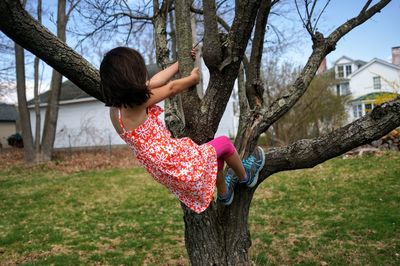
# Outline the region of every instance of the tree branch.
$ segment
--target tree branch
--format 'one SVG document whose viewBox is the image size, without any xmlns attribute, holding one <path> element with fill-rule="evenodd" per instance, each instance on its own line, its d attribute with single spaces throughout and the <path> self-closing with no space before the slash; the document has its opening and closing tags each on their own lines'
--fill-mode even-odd
<svg viewBox="0 0 400 266">
<path fill-rule="evenodd" d="M 216 16 L 217 21 L 228 33 L 230 29 L 230 27 L 226 21 L 219 16 Z M 203 10 L 198 9 L 192 6 L 191 6 L 190 10 L 192 10 L 190 11 L 196 14 L 203 15 L 204 15 L 204 14 Z"/>
<path fill-rule="evenodd" d="M 325 161 L 351 150 L 357 147 L 371 142 L 382 137 L 394 129 L 400 126 L 400 95 L 397 98 L 374 108 L 371 113 L 345 126 L 323 136 L 313 139 L 308 139 L 300 140 L 286 147 L 278 148 L 271 148 L 266 151 L 266 165 L 262 172 L 261 182 L 274 173 L 282 171 L 306 168 L 310 168 Z"/>
<path fill-rule="evenodd" d="M 86 60 L 35 20 L 23 9 L 19 1 L 9 0 L 4 1 L 0 1 L 0 30 L 4 32 L 11 39 L 25 48 L 62 74 L 87 93 L 99 100 L 104 102 L 100 87 L 100 78 L 98 70 Z"/>
<path fill-rule="evenodd" d="M 381 0 L 370 8 L 368 10 L 367 8 L 370 4 L 371 0 L 367 0 L 369 1 L 366 3 L 361 11 L 358 16 L 353 18 L 349 20 L 345 23 L 340 26 L 331 33 L 327 39 L 327 43 L 328 42 L 330 46 L 335 47 L 337 42 L 346 34 L 353 29 L 366 21 L 370 18 L 377 13 L 379 13 L 385 6 L 391 2 L 391 0 Z"/>
<path fill-rule="evenodd" d="M 204 36 L 203 57 L 205 62 L 208 68 L 218 68 L 219 65 L 222 59 L 222 53 L 221 46 L 218 29 L 215 1 L 216 0 L 203 0 L 204 18 Z"/>
<path fill-rule="evenodd" d="M 361 24 L 378 12 L 392 0 L 381 0 L 381 1 L 369 9 L 341 25 L 326 38 L 319 32 L 314 33 L 315 38 L 313 47 L 313 51 L 301 73 L 294 83 L 289 89 L 287 93 L 284 94 L 271 103 L 268 107 L 264 105 L 262 112 L 264 115 L 263 121 L 258 128 L 258 135 L 267 130 L 271 125 L 285 114 L 298 100 L 305 92 L 309 85 L 323 59 L 328 54 L 335 49 L 336 43 L 346 34 L 357 26 Z"/>
<path fill-rule="evenodd" d="M 257 16 L 254 36 L 252 44 L 252 48 L 250 58 L 249 68 L 246 85 L 246 94 L 251 108 L 253 108 L 257 105 L 261 105 L 263 100 L 263 89 L 262 82 L 260 78 L 260 73 L 261 61 L 263 52 L 264 40 L 269 13 L 271 9 L 271 0 L 262 0 Z"/>
<path fill-rule="evenodd" d="M 191 0 L 182 0 L 180 1 L 174 1 L 175 8 L 176 20 L 176 30 L 178 54 L 179 62 L 179 70 L 181 75 L 185 76 L 189 75 L 193 67 L 193 61 L 190 55 L 190 52 L 192 48 L 192 35 L 190 11 Z M 197 93 L 196 86 L 194 86 L 181 94 L 183 98 L 182 105 L 184 112 L 185 116 L 186 128 L 187 132 L 195 132 L 197 129 L 195 124 L 198 119 L 197 114 L 198 109 L 199 111 L 201 100 Z"/>
</svg>

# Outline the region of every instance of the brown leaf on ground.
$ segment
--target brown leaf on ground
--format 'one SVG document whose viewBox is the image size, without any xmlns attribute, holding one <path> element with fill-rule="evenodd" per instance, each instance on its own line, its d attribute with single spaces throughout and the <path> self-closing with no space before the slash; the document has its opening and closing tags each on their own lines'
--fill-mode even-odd
<svg viewBox="0 0 400 266">
<path fill-rule="evenodd" d="M 50 169 L 57 170 L 68 173 L 90 170 L 100 169 L 123 168 L 131 168 L 140 165 L 132 153 L 127 147 L 117 147 L 119 148 L 105 149 L 98 149 L 76 150 L 71 151 L 67 150 L 59 150 L 54 153 L 53 161 L 40 164 L 41 167 L 46 167 Z M 36 166 L 28 166 L 24 161 L 23 149 L 12 148 L 4 150 L 0 153 L 0 170 L 5 170 L 12 167 L 38 167 Z"/>
</svg>

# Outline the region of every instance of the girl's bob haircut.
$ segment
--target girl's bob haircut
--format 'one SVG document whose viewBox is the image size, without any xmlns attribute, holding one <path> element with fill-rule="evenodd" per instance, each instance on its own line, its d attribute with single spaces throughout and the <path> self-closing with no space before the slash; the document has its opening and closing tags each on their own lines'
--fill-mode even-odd
<svg viewBox="0 0 400 266">
<path fill-rule="evenodd" d="M 143 57 L 136 50 L 126 47 L 117 47 L 106 53 L 101 63 L 100 68 L 101 86 L 106 106 L 121 107 L 131 107 L 144 104 L 149 98 L 151 93 L 146 84 L 148 76 L 147 69 Z"/>
</svg>

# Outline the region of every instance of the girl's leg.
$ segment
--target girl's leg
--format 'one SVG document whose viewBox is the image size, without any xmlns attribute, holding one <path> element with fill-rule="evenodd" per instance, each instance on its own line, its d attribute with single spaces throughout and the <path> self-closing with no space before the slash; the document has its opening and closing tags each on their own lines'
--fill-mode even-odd
<svg viewBox="0 0 400 266">
<path fill-rule="evenodd" d="M 222 169 L 221 171 L 218 171 L 217 176 L 216 183 L 218 194 L 222 196 L 227 194 L 227 187 L 223 173 Z"/>
<path fill-rule="evenodd" d="M 228 165 L 228 166 L 234 170 L 235 174 L 239 177 L 240 181 L 246 179 L 246 173 L 241 160 L 234 146 L 228 137 L 222 136 L 217 138 L 207 143 L 214 147 L 216 151 L 218 160 L 218 171 L 222 172 L 224 160 Z"/>
<path fill-rule="evenodd" d="M 246 179 L 246 173 L 243 165 L 239 155 L 235 148 L 235 150 L 234 153 L 230 156 L 225 159 L 225 160 L 229 167 L 233 169 L 235 173 L 239 178 L 239 181 Z"/>
</svg>

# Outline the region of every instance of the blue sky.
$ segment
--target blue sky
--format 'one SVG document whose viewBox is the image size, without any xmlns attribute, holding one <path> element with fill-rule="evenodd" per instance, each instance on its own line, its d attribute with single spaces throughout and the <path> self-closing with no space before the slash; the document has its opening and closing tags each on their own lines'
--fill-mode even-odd
<svg viewBox="0 0 400 266">
<path fill-rule="evenodd" d="M 400 46 L 400 1 L 394 0 L 380 12 L 371 19 L 359 26 L 342 38 L 337 45 L 336 50 L 331 53 L 328 57 L 328 65 L 343 55 L 356 59 L 368 61 L 376 57 L 385 60 L 390 60 L 391 52 L 391 47 Z M 361 10 L 365 0 L 332 0 L 320 20 L 319 27 L 326 36 L 335 28 L 354 16 Z M 303 65 L 311 51 L 311 43 L 304 29 L 304 33 L 298 46 L 293 48 L 288 51 L 287 57 Z M 45 1 L 46 10 L 55 13 L 56 4 L 54 0 Z M 53 23 L 46 20 L 44 23 L 54 31 L 54 23 Z M 297 13 L 290 17 L 298 20 Z M 375 0 L 371 4 L 378 2 Z M 326 1 L 319 0 L 323 3 Z"/>
<path fill-rule="evenodd" d="M 344 55 L 354 59 L 358 59 L 368 61 L 376 57 L 385 60 L 390 61 L 391 55 L 391 47 L 400 46 L 400 1 L 392 0 L 382 11 L 366 22 L 356 28 L 339 41 L 335 50 L 327 56 L 328 67 L 331 67 L 333 62 Z M 332 30 L 340 25 L 347 20 L 355 16 L 361 9 L 366 0 L 332 0 L 320 20 L 319 29 L 327 36 Z M 311 52 L 311 42 L 309 36 L 302 27 L 298 16 L 293 5 L 293 0 L 282 0 L 283 3 L 288 3 L 289 9 L 287 19 L 281 23 L 296 25 L 296 31 L 300 31 L 301 35 L 296 35 L 296 44 L 289 48 L 283 59 L 291 61 L 295 64 L 304 65 Z M 44 9 L 46 13 L 43 17 L 45 26 L 54 32 L 55 28 L 54 22 L 49 20 L 49 15 L 56 13 L 56 0 L 44 1 Z M 44 81 L 44 86 L 41 91 L 46 90 L 46 83 L 49 83 L 50 75 L 51 71 L 46 66 Z M 76 42 L 72 36 L 68 34 L 67 39 L 68 43 L 73 46 Z M 99 60 L 99 54 L 95 60 L 88 59 L 97 65 Z M 109 47 L 116 44 L 104 44 L 104 48 Z M 78 27 L 85 27 L 84 23 L 80 22 Z M 377 0 L 373 0 L 372 4 L 377 2 Z"/>
<path fill-rule="evenodd" d="M 391 47 L 400 46 L 400 1 L 395 0 L 390 3 L 380 12 L 364 23 L 353 30 L 340 40 L 336 46 L 336 50 L 330 53 L 327 58 L 329 68 L 334 61 L 344 55 L 354 59 L 358 59 L 368 61 L 376 57 L 388 61 L 391 59 Z M 332 30 L 357 14 L 362 8 L 364 1 L 358 0 L 335 0 L 331 2 L 321 20 L 320 27 L 326 37 Z M 302 46 L 300 54 L 298 50 L 291 51 L 289 56 L 295 60 L 304 64 L 307 55 L 311 54 L 311 43 L 308 39 Z"/>
</svg>

